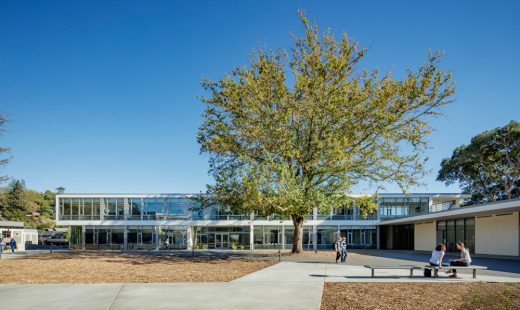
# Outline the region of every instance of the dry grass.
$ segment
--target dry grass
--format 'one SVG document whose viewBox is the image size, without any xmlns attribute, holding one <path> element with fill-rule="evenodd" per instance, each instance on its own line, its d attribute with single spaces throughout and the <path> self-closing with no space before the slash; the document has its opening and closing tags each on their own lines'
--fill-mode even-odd
<svg viewBox="0 0 520 310">
<path fill-rule="evenodd" d="M 325 283 L 321 306 L 321 310 L 344 309 L 487 309 L 520 309 L 520 284 L 516 283 L 457 283 L 453 284 L 443 283 Z"/>
<path fill-rule="evenodd" d="M 5 284 L 19 283 L 24 284 L 59 283 L 157 283 L 180 282 L 221 282 L 230 281 L 274 264 L 272 261 L 253 260 L 233 258 L 156 256 L 106 253 L 79 253 L 69 252 L 37 255 L 18 259 L 0 260 L 0 270 L 8 271 L 0 279 L 0 283 Z"/>
</svg>

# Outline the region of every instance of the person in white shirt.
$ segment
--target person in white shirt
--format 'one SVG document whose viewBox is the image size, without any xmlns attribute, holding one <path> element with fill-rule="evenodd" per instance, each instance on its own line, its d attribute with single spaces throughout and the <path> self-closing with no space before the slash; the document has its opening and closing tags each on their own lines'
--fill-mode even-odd
<svg viewBox="0 0 520 310">
<path fill-rule="evenodd" d="M 438 244 L 432 252 L 432 255 L 429 261 L 430 265 L 436 267 L 442 268 L 442 261 L 446 251 L 446 247 L 445 245 L 441 243 L 442 244 Z"/>
<path fill-rule="evenodd" d="M 456 244 L 457 248 L 461 251 L 460 257 L 461 258 L 450 261 L 450 266 L 470 266 L 471 262 L 472 262 L 468 247 L 467 249 L 463 242 L 457 242 Z M 457 273 L 456 269 L 452 269 L 447 271 L 447 273 L 453 273 L 453 274 L 449 276 L 455 278 L 457 277 Z"/>
</svg>

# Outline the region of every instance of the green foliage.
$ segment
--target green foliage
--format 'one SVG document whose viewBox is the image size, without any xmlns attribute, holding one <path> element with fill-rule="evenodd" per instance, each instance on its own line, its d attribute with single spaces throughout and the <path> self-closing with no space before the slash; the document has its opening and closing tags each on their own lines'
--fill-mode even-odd
<svg viewBox="0 0 520 310">
<path fill-rule="evenodd" d="M 427 145 L 425 137 L 432 131 L 427 118 L 439 114 L 439 107 L 449 103 L 454 88 L 450 73 L 446 73 L 438 68 L 439 54 L 430 54 L 425 64 L 416 71 L 408 70 L 404 80 L 395 79 L 391 74 L 380 75 L 376 70 L 369 72 L 358 72 L 356 68 L 366 52 L 344 34 L 339 40 L 329 31 L 320 33 L 317 25 L 312 25 L 303 14 L 298 12 L 305 31 L 303 36 L 295 38 L 295 45 L 291 52 L 258 50 L 249 66 L 236 68 L 228 75 L 217 81 L 205 80 L 202 85 L 211 95 L 202 99 L 206 107 L 198 135 L 201 151 L 210 155 L 210 171 L 216 180 L 215 185 L 208 186 L 208 191 L 220 204 L 257 211 L 261 213 L 287 215 L 291 217 L 295 226 L 294 252 L 302 251 L 301 234 L 304 217 L 315 207 L 322 209 L 344 204 L 351 186 L 362 180 L 377 183 L 395 181 L 404 189 L 417 183 L 417 179 L 423 175 L 424 151 Z"/>
<path fill-rule="evenodd" d="M 5 193 L 4 203 L 1 207 L 0 211 L 2 216 L 10 220 L 19 221 L 24 221 L 26 213 L 25 200 L 25 182 L 22 180 L 12 180 L 9 185 Z"/>
<path fill-rule="evenodd" d="M 364 217 L 365 217 L 372 214 L 377 210 L 377 206 L 376 197 L 374 196 L 368 195 L 370 196 L 348 197 L 347 200 L 348 201 L 346 205 L 350 205 L 358 207 L 360 211 L 360 215 Z"/>
<path fill-rule="evenodd" d="M 42 193 L 26 188 L 24 180 L 13 180 L 9 185 L 7 189 L 0 193 L 0 215 L 10 220 L 17 221 L 24 221 L 27 228 L 33 228 L 43 229 L 55 227 L 54 226 L 55 193 L 48 191 Z M 29 217 L 25 216 L 34 212 L 39 212 L 40 216 Z"/>
<path fill-rule="evenodd" d="M 471 203 L 480 203 L 520 197 L 520 122 L 512 121 L 503 127 L 484 132 L 472 138 L 470 144 L 457 147 L 451 157 L 443 160 L 437 177 L 437 181 L 443 181 L 448 185 L 458 181 L 460 187 L 464 193 L 471 194 Z"/>
</svg>

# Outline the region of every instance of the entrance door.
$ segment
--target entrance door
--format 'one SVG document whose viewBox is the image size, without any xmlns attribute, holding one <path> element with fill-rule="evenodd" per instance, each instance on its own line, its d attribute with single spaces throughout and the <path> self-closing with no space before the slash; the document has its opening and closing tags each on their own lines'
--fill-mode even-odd
<svg viewBox="0 0 520 310">
<path fill-rule="evenodd" d="M 347 234 L 347 245 L 351 246 L 353 242 L 353 236 L 351 231 L 350 230 Z"/>
<path fill-rule="evenodd" d="M 215 248 L 218 249 L 227 249 L 229 246 L 229 234 L 227 233 L 216 233 L 215 236 Z"/>
</svg>

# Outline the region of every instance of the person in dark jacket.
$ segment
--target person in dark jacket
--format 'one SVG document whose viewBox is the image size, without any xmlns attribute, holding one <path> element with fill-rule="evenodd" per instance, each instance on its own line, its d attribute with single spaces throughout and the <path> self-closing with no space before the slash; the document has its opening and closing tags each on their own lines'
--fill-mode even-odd
<svg viewBox="0 0 520 310">
<path fill-rule="evenodd" d="M 14 238 L 11 238 L 10 245 L 12 254 L 14 254 L 14 251 L 16 247 L 16 242 Z"/>
</svg>

